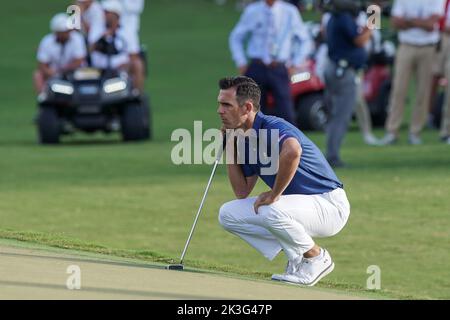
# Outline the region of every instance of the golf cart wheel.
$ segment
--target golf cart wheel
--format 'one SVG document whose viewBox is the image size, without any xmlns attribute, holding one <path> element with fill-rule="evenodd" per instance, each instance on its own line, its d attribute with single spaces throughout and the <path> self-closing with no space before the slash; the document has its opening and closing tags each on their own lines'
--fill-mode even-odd
<svg viewBox="0 0 450 320">
<path fill-rule="evenodd" d="M 387 80 L 380 85 L 380 90 L 378 96 L 375 103 L 369 104 L 370 111 L 372 123 L 373 127 L 384 127 L 387 117 L 387 113 L 391 88 L 391 80 Z"/>
<path fill-rule="evenodd" d="M 123 109 L 121 117 L 121 122 L 122 136 L 124 141 L 138 141 L 147 139 L 147 132 L 146 127 L 148 126 L 148 122 L 145 109 L 141 104 L 137 103 L 126 105 Z"/>
<path fill-rule="evenodd" d="M 39 142 L 42 144 L 57 144 L 60 142 L 61 124 L 60 120 L 56 111 L 54 108 L 41 108 L 38 117 L 38 128 Z"/>
<path fill-rule="evenodd" d="M 324 95 L 321 91 L 320 93 L 314 93 L 304 96 L 300 96 L 296 104 L 297 118 L 297 124 L 300 129 L 303 130 L 324 131 L 326 123 L 328 119 L 328 112 L 325 103 Z"/>
</svg>

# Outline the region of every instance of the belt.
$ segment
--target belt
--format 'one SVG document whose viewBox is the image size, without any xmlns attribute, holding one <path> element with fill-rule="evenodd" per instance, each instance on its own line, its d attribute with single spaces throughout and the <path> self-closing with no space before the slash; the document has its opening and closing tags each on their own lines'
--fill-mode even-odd
<svg viewBox="0 0 450 320">
<path fill-rule="evenodd" d="M 271 63 L 267 64 L 261 59 L 251 59 L 252 63 L 260 64 L 270 68 L 275 68 L 281 66 L 285 66 L 285 63 L 281 61 L 272 61 Z"/>
</svg>

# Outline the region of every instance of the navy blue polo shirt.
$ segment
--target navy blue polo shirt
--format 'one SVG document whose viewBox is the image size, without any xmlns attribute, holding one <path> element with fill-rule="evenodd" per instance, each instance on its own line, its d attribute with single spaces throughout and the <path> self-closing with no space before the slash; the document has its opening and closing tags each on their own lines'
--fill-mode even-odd
<svg viewBox="0 0 450 320">
<path fill-rule="evenodd" d="M 342 188 L 343 184 L 339 180 L 323 155 L 316 145 L 297 128 L 283 119 L 273 116 L 266 116 L 261 112 L 257 112 L 254 122 L 253 127 L 257 134 L 257 161 L 252 161 L 249 157 L 250 147 L 245 150 L 244 164 L 240 164 L 245 177 L 257 175 L 272 189 L 276 178 L 276 174 L 271 174 L 267 175 L 261 174 L 261 168 L 271 167 L 270 163 L 266 164 L 261 163 L 260 154 L 260 145 L 259 140 L 264 139 L 270 142 L 273 134 L 276 132 L 271 129 L 278 129 L 278 153 L 281 152 L 282 145 L 285 140 L 289 138 L 295 138 L 301 146 L 302 152 L 300 162 L 296 172 L 292 180 L 283 193 L 284 195 L 293 194 L 320 194 L 329 192 L 338 188 Z M 267 156 L 271 158 L 271 143 L 267 143 L 267 148 L 262 145 L 266 150 L 262 154 L 267 150 Z M 246 142 L 248 148 L 250 142 Z"/>
<path fill-rule="evenodd" d="M 336 63 L 340 60 L 346 60 L 350 65 L 356 69 L 362 68 L 366 62 L 367 58 L 366 50 L 362 47 L 359 47 L 354 44 L 354 40 L 359 34 L 357 23 L 355 18 L 349 13 L 334 13 L 331 17 L 327 25 L 326 32 L 326 42 L 327 40 L 329 58 Z"/>
</svg>

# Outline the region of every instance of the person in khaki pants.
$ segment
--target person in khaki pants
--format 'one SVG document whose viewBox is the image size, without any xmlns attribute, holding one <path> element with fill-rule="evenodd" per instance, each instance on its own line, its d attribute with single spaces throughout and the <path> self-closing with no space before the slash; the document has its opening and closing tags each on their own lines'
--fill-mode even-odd
<svg viewBox="0 0 450 320">
<path fill-rule="evenodd" d="M 433 64 L 436 54 L 436 46 L 439 40 L 438 24 L 440 17 L 443 13 L 443 0 L 395 0 L 391 14 L 392 14 L 391 22 L 394 27 L 400 31 L 398 35 L 400 44 L 396 57 L 393 87 L 390 98 L 388 117 L 386 123 L 386 135 L 382 140 L 382 144 L 391 144 L 397 141 L 400 127 L 402 123 L 405 101 L 408 91 L 409 83 L 412 73 L 416 72 L 416 99 L 409 131 L 409 143 L 416 145 L 422 143 L 420 135 L 426 121 L 431 89 L 430 85 L 433 75 Z"/>
</svg>

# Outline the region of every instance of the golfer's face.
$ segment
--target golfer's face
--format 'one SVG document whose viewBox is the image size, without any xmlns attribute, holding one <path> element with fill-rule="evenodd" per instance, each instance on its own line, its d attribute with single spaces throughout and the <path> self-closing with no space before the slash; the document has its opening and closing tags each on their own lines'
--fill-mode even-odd
<svg viewBox="0 0 450 320">
<path fill-rule="evenodd" d="M 227 129 L 235 129 L 241 127 L 244 122 L 245 118 L 245 108 L 239 106 L 236 97 L 236 92 L 234 88 L 230 88 L 232 89 L 220 90 L 218 98 L 218 109 L 217 111 L 221 119 L 223 126 Z"/>
</svg>

